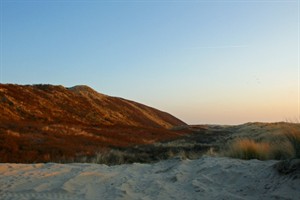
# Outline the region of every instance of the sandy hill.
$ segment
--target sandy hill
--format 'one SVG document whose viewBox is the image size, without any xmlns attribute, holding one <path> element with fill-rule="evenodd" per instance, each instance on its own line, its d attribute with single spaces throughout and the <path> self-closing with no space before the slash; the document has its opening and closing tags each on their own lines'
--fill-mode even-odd
<svg viewBox="0 0 300 200">
<path fill-rule="evenodd" d="M 177 126 L 185 125 L 185 123 L 169 114 L 139 103 L 120 98 L 108 96 L 97 92 L 87 86 L 77 86 L 70 88 L 66 88 L 62 86 L 44 85 L 24 85 L 0 84 L 0 162 L 24 162 L 68 160 L 72 159 L 79 156 L 93 156 L 97 151 L 101 151 L 105 148 L 128 146 L 151 143 L 176 137 L 182 133 L 170 130 L 172 127 Z"/>
<path fill-rule="evenodd" d="M 158 110 L 135 102 L 120 98 L 112 97 L 105 95 L 99 93 L 87 86 L 77 86 L 70 88 L 66 88 L 62 86 L 44 85 L 26 85 L 28 86 L 6 84 L 8 85 L 0 85 L 0 96 L 1 114 L 0 118 L 1 122 L 8 121 L 23 121 L 51 123 L 64 123 L 92 125 L 98 126 L 101 125 L 121 125 L 145 127 L 166 128 L 185 124 L 185 123 L 167 113 Z"/>
</svg>

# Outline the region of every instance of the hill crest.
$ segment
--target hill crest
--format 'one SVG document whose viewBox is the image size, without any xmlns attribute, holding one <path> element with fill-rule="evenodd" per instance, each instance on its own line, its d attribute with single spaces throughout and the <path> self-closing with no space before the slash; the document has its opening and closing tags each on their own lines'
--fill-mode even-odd
<svg viewBox="0 0 300 200">
<path fill-rule="evenodd" d="M 1 113 L 6 113 L 0 116 L 0 121 L 40 121 L 46 123 L 79 123 L 89 125 L 119 125 L 143 127 L 168 128 L 175 126 L 185 125 L 185 123 L 169 114 L 148 106 L 132 101 L 121 98 L 108 96 L 97 92 L 88 86 L 82 85 L 66 88 L 62 86 L 46 85 L 24 85 L 0 84 L 0 97 Z"/>
</svg>

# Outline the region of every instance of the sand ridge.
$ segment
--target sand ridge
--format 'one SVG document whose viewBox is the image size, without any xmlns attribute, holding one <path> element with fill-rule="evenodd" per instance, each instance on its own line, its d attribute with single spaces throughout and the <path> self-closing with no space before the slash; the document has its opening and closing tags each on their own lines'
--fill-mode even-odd
<svg viewBox="0 0 300 200">
<path fill-rule="evenodd" d="M 255 160 L 245 161 L 234 159 L 224 158 L 204 157 L 197 160 L 182 160 L 178 158 L 163 161 L 153 164 L 138 164 L 138 163 L 114 166 L 110 166 L 94 164 L 57 164 L 53 163 L 41 164 L 0 164 L 0 199 L 6 200 L 7 199 L 55 199 L 59 200 L 70 199 L 85 199 L 89 200 L 104 199 L 216 199 L 300 199 L 300 179 L 280 174 L 275 170 L 273 166 L 277 161 L 261 161 Z"/>
</svg>

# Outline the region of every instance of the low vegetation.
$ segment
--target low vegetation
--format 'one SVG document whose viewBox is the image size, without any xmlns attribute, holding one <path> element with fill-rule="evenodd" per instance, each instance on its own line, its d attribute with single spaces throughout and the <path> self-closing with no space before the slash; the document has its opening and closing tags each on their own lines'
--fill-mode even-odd
<svg viewBox="0 0 300 200">
<path fill-rule="evenodd" d="M 239 139 L 233 142 L 229 148 L 228 153 L 227 151 L 228 156 L 236 158 L 245 159 L 257 159 L 264 160 L 268 158 L 268 154 L 270 151 L 270 144 L 265 142 L 258 143 L 251 139 L 246 138 L 244 139 Z"/>
<path fill-rule="evenodd" d="M 118 126 L 102 126 L 94 127 L 81 125 L 67 124 L 60 124 L 20 123 L 9 122 L 0 124 L 0 162 L 19 163 L 60 162 L 60 163 L 81 162 L 98 163 L 111 165 L 137 162 L 142 163 L 149 163 L 176 157 L 195 159 L 200 157 L 208 152 L 213 155 L 215 150 L 219 149 L 217 141 L 225 135 L 230 134 L 222 130 L 213 130 L 205 126 L 184 126 L 173 130 L 163 129 L 134 127 Z"/>
<path fill-rule="evenodd" d="M 69 160 L 69 162 L 82 162 L 103 164 L 112 165 L 135 163 L 151 163 L 172 158 L 191 159 L 195 159 L 199 158 L 204 155 L 215 155 L 215 151 L 218 150 L 218 139 L 224 136 L 222 131 L 216 131 L 212 133 L 207 129 L 196 127 L 192 128 L 190 127 L 186 127 L 180 130 L 183 131 L 191 131 L 191 132 L 180 137 L 169 140 L 153 143 L 151 144 L 137 145 L 126 147 L 115 147 L 98 152 L 92 156 L 83 156 L 75 158 L 75 160 Z M 62 160 L 61 162 L 67 162 Z"/>
<path fill-rule="evenodd" d="M 181 126 L 173 130 L 149 128 L 118 126 L 91 126 L 68 124 L 60 124 L 20 123 L 16 126 L 14 122 L 0 123 L 0 162 L 21 163 L 54 162 L 66 163 L 77 162 L 95 163 L 113 165 L 128 163 L 151 163 L 171 158 L 178 157 L 185 159 L 197 159 L 203 155 L 218 156 L 226 156 L 243 159 L 253 159 L 266 160 L 270 159 L 283 160 L 293 158 L 299 158 L 300 136 L 300 132 L 297 125 L 284 123 L 270 124 L 255 123 L 233 126 L 202 125 L 196 126 Z M 282 127 L 287 127 L 283 131 Z"/>
<path fill-rule="evenodd" d="M 112 126 L 108 127 L 92 127 L 68 125 L 48 125 L 42 126 L 39 124 L 26 124 L 23 126 L 19 125 L 17 126 L 0 124 L 0 162 L 21 163 L 54 162 L 93 162 L 93 159 L 98 156 L 99 152 L 103 154 L 110 152 L 108 157 L 116 157 L 110 150 L 121 151 L 129 150 L 133 151 L 135 146 L 145 149 L 150 147 L 153 143 L 167 140 L 171 140 L 186 134 L 182 131 L 172 131 L 165 129 L 157 129 L 149 128 Z M 112 161 L 108 163 L 119 163 Z M 6 129 L 9 126 L 9 130 Z"/>
<path fill-rule="evenodd" d="M 294 157 L 299 158 L 300 158 L 300 130 L 299 130 L 294 129 L 289 132 L 285 134 L 289 142 L 290 142 L 294 149 Z"/>
<path fill-rule="evenodd" d="M 262 139 L 261 141 L 250 138 L 239 138 L 234 140 L 228 145 L 227 149 L 224 154 L 226 156 L 243 159 L 251 159 L 268 160 L 272 159 L 281 160 L 287 159 L 300 158 L 300 130 L 293 129 L 289 131 L 280 135 L 270 135 L 267 137 Z"/>
</svg>

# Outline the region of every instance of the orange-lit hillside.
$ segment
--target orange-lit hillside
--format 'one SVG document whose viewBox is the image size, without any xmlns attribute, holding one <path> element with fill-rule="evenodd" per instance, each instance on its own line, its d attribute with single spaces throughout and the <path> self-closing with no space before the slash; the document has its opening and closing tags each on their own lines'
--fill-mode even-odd
<svg viewBox="0 0 300 200">
<path fill-rule="evenodd" d="M 66 88 L 62 86 L 44 85 L 22 85 L 0 84 L 0 162 L 40 162 L 55 161 L 63 159 L 72 159 L 77 156 L 92 156 L 97 152 L 101 151 L 106 148 L 130 146 L 138 144 L 143 144 L 152 143 L 156 141 L 167 140 L 184 134 L 170 130 L 172 127 L 185 125 L 185 123 L 167 113 L 158 110 L 132 101 L 100 94 L 86 86 L 77 86 L 70 88 Z"/>
</svg>

